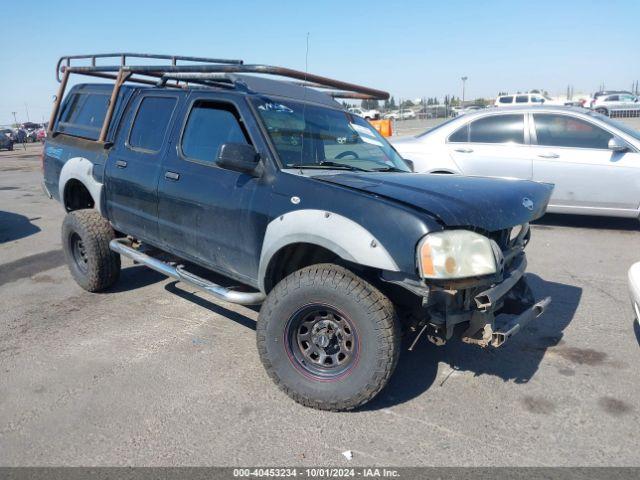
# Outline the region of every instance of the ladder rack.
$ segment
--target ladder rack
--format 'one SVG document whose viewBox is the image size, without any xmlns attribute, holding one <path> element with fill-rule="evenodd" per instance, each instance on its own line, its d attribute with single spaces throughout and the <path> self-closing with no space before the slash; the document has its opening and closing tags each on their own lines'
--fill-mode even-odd
<svg viewBox="0 0 640 480">
<path fill-rule="evenodd" d="M 295 80 L 294 84 L 322 90 L 328 95 L 334 98 L 344 98 L 385 100 L 390 97 L 387 92 L 283 67 L 264 65 L 247 65 L 241 60 L 186 56 L 137 53 L 110 53 L 63 56 L 58 60 L 56 68 L 56 78 L 60 84 L 49 123 L 49 130 L 53 129 L 70 74 L 76 74 L 114 80 L 115 82 L 98 141 L 105 142 L 120 89 L 124 83 L 131 82 L 162 87 L 181 88 L 180 81 L 211 87 L 235 87 L 237 81 L 233 74 L 254 74 L 281 77 Z M 127 62 L 136 59 L 170 60 L 170 64 L 158 65 L 132 65 Z M 118 64 L 97 65 L 97 59 L 118 59 Z M 77 65 L 81 61 L 90 61 L 90 65 Z M 178 62 L 190 62 L 187 64 L 178 64 Z M 175 79 L 175 83 L 168 82 Z"/>
</svg>

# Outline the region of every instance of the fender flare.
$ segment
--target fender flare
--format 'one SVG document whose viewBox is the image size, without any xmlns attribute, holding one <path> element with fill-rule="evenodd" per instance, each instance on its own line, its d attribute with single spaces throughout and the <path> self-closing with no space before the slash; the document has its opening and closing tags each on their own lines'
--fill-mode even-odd
<svg viewBox="0 0 640 480">
<path fill-rule="evenodd" d="M 269 264 L 276 253 L 286 246 L 298 243 L 305 243 L 317 245 L 333 252 L 345 260 L 370 267 L 391 271 L 399 271 L 398 265 L 381 242 L 366 229 L 356 222 L 341 215 L 323 210 L 309 209 L 302 209 L 289 212 L 277 217 L 269 223 L 266 229 L 261 253 L 258 274 L 260 289 L 265 292 L 265 277 Z"/>
<path fill-rule="evenodd" d="M 72 179 L 77 180 L 85 186 L 94 200 L 95 208 L 102 213 L 101 204 L 103 184 L 96 181 L 93 176 L 93 163 L 83 157 L 72 157 L 64 165 L 61 170 L 58 184 L 60 201 L 64 204 L 64 193 L 67 183 Z"/>
</svg>

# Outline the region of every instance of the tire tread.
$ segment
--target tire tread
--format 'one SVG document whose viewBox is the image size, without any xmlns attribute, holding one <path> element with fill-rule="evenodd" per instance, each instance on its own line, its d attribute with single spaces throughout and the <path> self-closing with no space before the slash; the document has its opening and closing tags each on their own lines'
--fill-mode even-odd
<svg viewBox="0 0 640 480">
<path fill-rule="evenodd" d="M 391 301 L 375 287 L 343 267 L 332 264 L 318 264 L 294 272 L 277 284 L 262 306 L 257 326 L 257 345 L 261 360 L 268 374 L 277 386 L 291 398 L 302 405 L 316 409 L 334 411 L 345 411 L 354 409 L 370 401 L 384 388 L 398 363 L 401 337 L 395 309 Z M 346 295 L 354 297 L 366 310 L 375 324 L 374 328 L 383 348 L 378 357 L 375 373 L 364 388 L 350 398 L 328 402 L 310 398 L 290 388 L 281 381 L 268 358 L 266 344 L 266 325 L 274 307 L 292 291 L 303 286 L 312 287 L 318 285 L 328 285 L 337 290 L 342 290 Z"/>
</svg>

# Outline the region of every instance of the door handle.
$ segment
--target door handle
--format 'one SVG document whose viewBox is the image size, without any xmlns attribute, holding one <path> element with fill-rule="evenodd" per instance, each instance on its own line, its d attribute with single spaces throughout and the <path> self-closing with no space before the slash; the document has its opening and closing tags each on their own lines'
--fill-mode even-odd
<svg viewBox="0 0 640 480">
<path fill-rule="evenodd" d="M 560 155 L 553 153 L 549 153 L 547 154 L 539 154 L 538 157 L 542 158 L 551 159 L 555 159 L 560 157 Z"/>
<path fill-rule="evenodd" d="M 456 149 L 453 150 L 460 153 L 472 153 L 473 151 L 473 149 L 467 148 L 458 148 Z"/>
<path fill-rule="evenodd" d="M 165 172 L 165 179 L 171 180 L 174 181 L 178 181 L 180 177 L 180 174 L 175 172 L 170 171 L 166 171 L 168 172 Z"/>
<path fill-rule="evenodd" d="M 128 164 L 127 163 L 126 161 L 122 160 L 117 160 L 116 163 L 116 167 L 121 168 L 126 168 Z"/>
</svg>

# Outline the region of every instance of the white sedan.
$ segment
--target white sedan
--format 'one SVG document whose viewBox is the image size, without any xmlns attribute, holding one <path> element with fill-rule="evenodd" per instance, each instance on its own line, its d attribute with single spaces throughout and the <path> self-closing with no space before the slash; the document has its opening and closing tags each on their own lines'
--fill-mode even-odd
<svg viewBox="0 0 640 480">
<path fill-rule="evenodd" d="M 628 281 L 632 304 L 636 318 L 636 319 L 640 324 L 640 262 L 633 264 L 629 270 L 628 275 Z"/>
<path fill-rule="evenodd" d="M 470 113 L 450 120 L 418 136 L 391 139 L 392 144 L 404 158 L 413 161 L 416 172 L 505 177 L 527 179 L 556 184 L 547 211 L 561 213 L 615 216 L 638 218 L 640 214 L 640 132 L 625 124 L 588 110 L 577 107 L 532 107 L 489 109 Z"/>
</svg>

